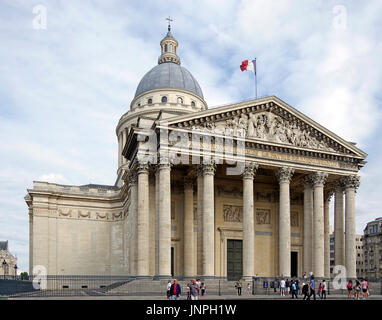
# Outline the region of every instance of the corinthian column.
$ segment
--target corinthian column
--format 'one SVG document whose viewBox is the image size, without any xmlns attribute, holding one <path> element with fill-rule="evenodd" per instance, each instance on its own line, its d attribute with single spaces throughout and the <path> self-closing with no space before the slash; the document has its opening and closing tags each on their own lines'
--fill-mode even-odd
<svg viewBox="0 0 382 320">
<path fill-rule="evenodd" d="M 254 274 L 254 209 L 253 186 L 253 181 L 255 173 L 258 167 L 258 163 L 250 163 L 246 164 L 243 175 L 243 277 L 245 281 L 251 281 Z"/>
<path fill-rule="evenodd" d="M 184 181 L 184 277 L 191 277 L 195 276 L 195 267 L 196 267 L 194 251 L 194 214 L 193 191 L 193 179 L 187 176 Z"/>
<path fill-rule="evenodd" d="M 344 207 L 343 192 L 344 194 L 342 182 L 338 181 L 335 185 L 335 202 L 334 225 L 334 265 L 345 265 L 345 251 L 344 224 Z"/>
<path fill-rule="evenodd" d="M 294 172 L 294 169 L 289 167 L 283 167 L 278 170 L 277 175 L 279 180 L 280 188 L 279 211 L 279 274 L 284 277 L 290 277 L 291 273 L 291 262 L 290 258 L 291 252 L 291 238 L 290 234 L 291 230 L 290 223 L 290 183 L 292 176 Z"/>
<path fill-rule="evenodd" d="M 140 276 L 149 276 L 149 168 L 148 164 L 144 163 L 140 163 L 137 168 L 138 172 L 138 211 L 137 224 L 138 232 L 137 236 L 138 244 L 137 275 Z"/>
<path fill-rule="evenodd" d="M 348 176 L 343 179 L 343 183 L 345 188 L 345 264 L 348 278 L 355 279 L 356 277 L 356 240 L 355 209 L 355 196 L 356 190 L 360 184 L 358 176 L 352 175 L 353 176 Z"/>
<path fill-rule="evenodd" d="M 202 276 L 203 272 L 203 217 L 203 169 L 202 165 L 198 165 L 197 172 L 197 274 Z"/>
<path fill-rule="evenodd" d="M 214 182 L 215 164 L 212 163 L 208 164 L 203 164 L 203 218 L 202 216 L 203 223 L 203 276 L 214 276 L 215 272 L 214 267 L 214 237 L 215 233 L 214 218 Z"/>
<path fill-rule="evenodd" d="M 312 242 L 313 234 L 313 184 L 310 176 L 305 176 L 303 180 L 304 190 L 304 230 L 303 249 L 304 255 L 303 264 L 304 272 L 308 273 L 313 270 L 312 267 L 312 263 L 313 241 Z"/>
<path fill-rule="evenodd" d="M 158 277 L 168 278 L 171 274 L 171 197 L 170 164 L 167 159 L 162 159 L 158 166 L 159 174 L 159 188 L 158 192 L 159 200 L 158 228 L 159 232 L 158 241 L 158 257 L 159 261 L 158 270 Z"/>
<path fill-rule="evenodd" d="M 314 200 L 313 207 L 313 272 L 316 277 L 324 277 L 324 197 L 323 192 L 324 184 L 328 174 L 324 172 L 317 172 L 311 175 L 313 183 L 313 196 Z"/>
<path fill-rule="evenodd" d="M 329 212 L 330 200 L 333 194 L 333 190 L 328 190 L 324 192 L 324 277 L 326 278 L 330 278 L 330 229 Z"/>
<path fill-rule="evenodd" d="M 137 275 L 137 255 L 138 251 L 137 234 L 137 226 L 138 204 L 137 176 L 136 172 L 134 169 L 129 172 L 128 178 L 130 190 L 130 203 L 128 219 L 129 229 L 128 227 L 129 233 L 129 242 L 128 247 L 129 256 L 128 260 L 129 264 L 129 271 L 130 275 Z"/>
</svg>

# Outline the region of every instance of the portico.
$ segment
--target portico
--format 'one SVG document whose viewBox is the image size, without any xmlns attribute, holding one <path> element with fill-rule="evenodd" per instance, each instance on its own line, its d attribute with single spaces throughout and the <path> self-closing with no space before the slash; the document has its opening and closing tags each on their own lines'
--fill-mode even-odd
<svg viewBox="0 0 382 320">
<path fill-rule="evenodd" d="M 145 257 L 143 270 L 149 270 L 150 263 L 155 263 L 156 274 L 146 276 L 171 277 L 171 260 L 175 265 L 174 276 L 195 277 L 229 277 L 232 268 L 227 245 L 230 240 L 242 241 L 241 258 L 237 264 L 241 264 L 241 276 L 248 281 L 256 274 L 260 276 L 301 276 L 302 272 L 313 272 L 317 278 L 329 277 L 330 270 L 329 241 L 329 204 L 331 197 L 335 193 L 335 220 L 337 225 L 342 223 L 349 232 L 344 245 L 337 250 L 337 254 L 344 257 L 349 277 L 355 277 L 355 252 L 352 248 L 352 232 L 355 228 L 355 191 L 359 184 L 359 178 L 349 164 L 345 171 L 338 163 L 335 156 L 324 156 L 324 147 L 314 152 L 295 149 L 271 147 L 272 141 L 262 140 L 269 147 L 263 146 L 257 141 L 254 145 L 248 136 L 249 124 L 244 134 L 247 138 L 242 156 L 235 153 L 228 156 L 215 152 L 211 158 L 211 150 L 220 150 L 219 137 L 215 135 L 208 150 L 200 149 L 196 155 L 186 150 L 179 151 L 171 142 L 167 147 L 166 165 L 159 160 L 150 164 L 149 174 L 155 176 L 155 193 L 149 193 L 148 184 L 139 191 L 147 202 L 146 194 L 155 199 L 159 213 L 151 212 L 157 219 L 149 232 L 158 232 L 155 245 L 157 260 Z M 179 118 L 173 123 L 169 123 L 168 129 L 170 133 L 182 128 L 181 132 L 191 136 L 195 127 L 180 126 Z M 138 174 L 140 166 L 138 159 L 125 154 L 129 165 L 128 172 Z M 274 110 L 275 103 L 269 102 L 249 110 Z M 198 130 L 201 142 L 205 136 L 211 137 L 211 130 Z M 170 155 L 177 150 L 178 159 L 183 155 L 186 163 L 178 162 Z M 338 204 L 345 191 L 345 215 Z M 233 136 L 234 149 L 239 147 L 240 133 Z M 171 247 L 176 247 L 178 257 L 171 259 Z M 294 254 L 297 267 L 293 275 L 291 268 Z M 199 164 L 191 163 L 197 154 L 200 158 Z M 242 168 L 240 172 L 229 172 L 233 167 Z M 238 158 L 235 166 L 229 156 Z M 263 158 L 252 156 L 260 151 Z M 222 110 L 217 109 L 215 113 L 216 119 Z M 137 150 L 145 145 L 137 143 Z M 163 129 L 157 121 L 157 130 Z M 225 119 L 225 123 L 230 123 L 231 119 Z M 186 120 L 193 124 L 197 120 Z M 133 141 L 133 130 L 129 140 Z M 135 266 L 134 257 L 130 263 Z M 250 108 L 243 106 L 244 111 Z M 137 129 L 137 135 L 142 133 Z"/>
</svg>

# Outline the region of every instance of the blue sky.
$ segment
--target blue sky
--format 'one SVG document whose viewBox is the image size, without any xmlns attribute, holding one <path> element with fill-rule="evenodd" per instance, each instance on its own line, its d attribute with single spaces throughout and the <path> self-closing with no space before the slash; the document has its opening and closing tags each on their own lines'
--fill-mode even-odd
<svg viewBox="0 0 382 320">
<path fill-rule="evenodd" d="M 111 184 L 115 183 L 117 164 L 117 144 L 115 128 L 120 116 L 127 111 L 139 81 L 146 72 L 156 64 L 160 51 L 159 42 L 167 32 L 166 16 L 173 17 L 172 32 L 179 42 L 179 54 L 183 66 L 191 71 L 201 86 L 209 107 L 254 98 L 253 80 L 249 72 L 241 72 L 239 66 L 244 59 L 257 57 L 258 77 L 258 92 L 260 96 L 276 95 L 343 138 L 357 142 L 357 146 L 369 154 L 366 167 L 361 170 L 361 186 L 357 194 L 357 232 L 361 233 L 367 222 L 382 215 L 381 185 L 382 169 L 380 165 L 382 158 L 380 133 L 382 68 L 381 59 L 382 1 L 374 1 L 231 1 L 83 1 L 67 0 L 63 1 L 0 0 L 0 240 L 9 240 L 10 250 L 18 256 L 20 269 L 28 270 L 28 220 L 27 207 L 23 198 L 35 179 L 77 185 L 90 183 Z M 33 7 L 43 5 L 47 10 L 47 29 L 33 29 Z"/>
</svg>

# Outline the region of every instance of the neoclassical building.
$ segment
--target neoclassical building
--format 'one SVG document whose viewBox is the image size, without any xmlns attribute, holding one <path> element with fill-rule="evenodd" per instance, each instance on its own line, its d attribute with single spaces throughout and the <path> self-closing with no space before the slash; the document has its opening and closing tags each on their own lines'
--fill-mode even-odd
<svg viewBox="0 0 382 320">
<path fill-rule="evenodd" d="M 275 96 L 240 102 L 209 109 L 198 83 L 191 73 L 182 66 L 178 53 L 178 41 L 172 36 L 170 29 L 160 43 L 161 53 L 157 65 L 144 75 L 131 102 L 129 111 L 122 115 L 116 128 L 119 149 L 117 179 L 113 186 L 94 185 L 72 186 L 36 181 L 25 198 L 29 208 L 30 234 L 30 273 L 34 266 L 44 266 L 49 274 L 95 274 L 132 275 L 158 278 L 199 276 L 204 277 L 250 278 L 254 276 L 293 276 L 312 271 L 318 277 L 330 277 L 330 241 L 329 204 L 334 194 L 335 210 L 335 264 L 346 266 L 348 277 L 356 277 L 355 212 L 356 190 L 359 185 L 358 171 L 365 165 L 366 154 L 352 142 L 346 141 Z"/>
</svg>

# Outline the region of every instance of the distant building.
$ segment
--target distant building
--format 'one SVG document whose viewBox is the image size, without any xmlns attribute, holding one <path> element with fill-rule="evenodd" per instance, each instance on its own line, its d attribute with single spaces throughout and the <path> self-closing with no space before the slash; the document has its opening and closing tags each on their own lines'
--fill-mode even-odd
<svg viewBox="0 0 382 320">
<path fill-rule="evenodd" d="M 8 247 L 8 241 L 0 241 L 0 275 L 1 277 L 6 276 L 13 276 L 17 275 L 17 258 L 10 253 Z"/>
<path fill-rule="evenodd" d="M 369 279 L 375 279 L 382 278 L 382 217 L 380 217 L 371 222 L 369 222 L 364 230 L 364 257 L 365 273 L 365 277 Z"/>
<path fill-rule="evenodd" d="M 361 278 L 365 277 L 365 272 L 364 257 L 363 246 L 364 236 L 362 235 L 356 235 L 356 270 L 357 278 Z M 334 277 L 333 270 L 335 264 L 334 261 L 335 254 L 334 253 L 334 234 L 333 232 L 330 236 L 330 271 L 331 277 Z"/>
</svg>

